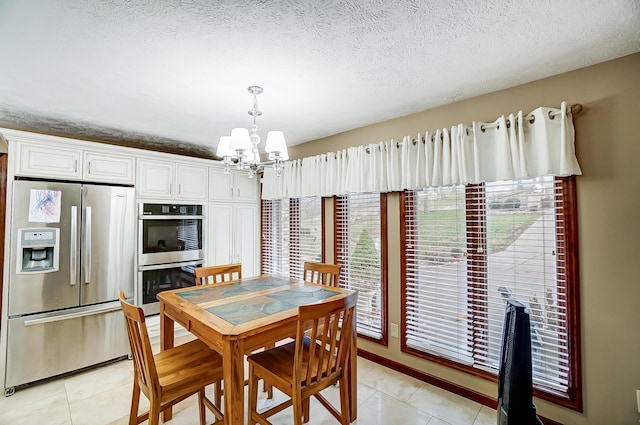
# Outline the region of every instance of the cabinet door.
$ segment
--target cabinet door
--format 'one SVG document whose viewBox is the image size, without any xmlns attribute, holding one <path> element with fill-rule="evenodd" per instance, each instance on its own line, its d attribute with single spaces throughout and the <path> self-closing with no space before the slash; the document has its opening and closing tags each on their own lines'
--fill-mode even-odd
<svg viewBox="0 0 640 425">
<path fill-rule="evenodd" d="M 16 175 L 31 176 L 37 176 L 51 178 L 61 178 L 79 180 L 81 176 L 80 164 L 81 152 L 79 149 L 65 149 L 55 145 L 47 145 L 20 143 L 17 146 Z"/>
<path fill-rule="evenodd" d="M 233 181 L 234 172 L 232 170 L 229 174 L 225 174 L 223 169 L 211 167 L 209 171 L 210 180 L 209 181 L 209 200 L 215 200 L 230 201 L 234 198 Z"/>
<path fill-rule="evenodd" d="M 83 179 L 88 181 L 120 183 L 125 184 L 134 184 L 134 158 L 118 155 L 111 155 L 99 152 L 86 151 L 84 154 L 83 167 Z"/>
<path fill-rule="evenodd" d="M 177 189 L 176 198 L 180 199 L 199 200 L 206 200 L 207 196 L 208 171 L 208 167 L 194 165 L 178 164 L 176 169 L 177 173 Z"/>
<path fill-rule="evenodd" d="M 142 159 L 138 163 L 138 178 L 136 188 L 138 197 L 156 198 L 163 199 L 169 199 L 173 198 L 173 187 L 175 168 L 175 164 L 172 162 L 157 161 Z"/>
<path fill-rule="evenodd" d="M 207 220 L 207 225 L 209 229 L 209 240 L 208 265 L 217 265 L 230 264 L 236 262 L 236 257 L 233 251 L 233 240 L 234 236 L 233 227 L 233 217 L 234 205 L 225 203 L 211 203 Z"/>
<path fill-rule="evenodd" d="M 259 248 L 259 225 L 258 206 L 255 204 L 236 204 L 236 212 L 234 215 L 235 221 L 234 225 L 235 229 L 235 235 L 233 239 L 235 245 L 234 250 L 240 263 L 242 263 L 242 269 L 243 277 L 250 277 L 260 275 L 260 270 L 258 258 Z"/>
<path fill-rule="evenodd" d="M 249 178 L 246 172 L 236 172 L 234 177 L 235 179 L 234 185 L 235 187 L 235 199 L 239 201 L 243 201 L 256 202 L 259 200 L 259 192 L 258 179 L 257 177 Z"/>
</svg>

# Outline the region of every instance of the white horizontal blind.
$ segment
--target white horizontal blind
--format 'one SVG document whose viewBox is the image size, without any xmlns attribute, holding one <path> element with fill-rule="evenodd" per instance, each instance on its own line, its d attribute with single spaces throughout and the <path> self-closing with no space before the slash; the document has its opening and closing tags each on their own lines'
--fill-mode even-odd
<svg viewBox="0 0 640 425">
<path fill-rule="evenodd" d="M 322 261 L 322 198 L 318 197 L 267 200 L 262 200 L 262 273 L 300 278 L 302 277 L 302 266 L 305 261 Z"/>
<path fill-rule="evenodd" d="M 562 184 L 551 176 L 537 179 L 489 183 L 477 185 L 432 189 L 411 193 L 407 197 L 405 224 L 409 242 L 406 252 L 407 274 L 405 290 L 407 327 L 406 342 L 408 346 L 453 359 L 476 368 L 496 373 L 498 369 L 506 298 L 515 298 L 528 306 L 531 317 L 534 385 L 562 392 L 567 391 L 570 361 L 567 346 L 566 276 L 564 256 L 558 255 L 558 242 L 564 235 Z"/>
<path fill-rule="evenodd" d="M 289 263 L 282 257 L 286 254 L 283 248 L 284 242 L 282 237 L 283 227 L 288 227 L 289 215 L 288 200 L 263 200 L 261 203 L 261 262 L 263 274 L 278 275 L 288 275 L 288 269 L 283 271 L 283 266 Z"/>
<path fill-rule="evenodd" d="M 471 337 L 468 316 L 466 239 L 465 206 L 466 199 L 464 185 L 428 189 L 408 195 L 412 203 L 412 213 L 405 218 L 407 240 L 406 247 L 406 337 L 407 345 L 468 364 L 472 363 Z"/>
<path fill-rule="evenodd" d="M 357 316 L 357 333 L 376 339 L 381 339 L 383 335 L 383 314 L 382 267 L 382 250 L 387 248 L 382 246 L 383 240 L 381 232 L 381 193 L 358 193 L 336 198 L 336 246 L 337 262 L 342 268 L 339 286 L 358 291 Z"/>
<path fill-rule="evenodd" d="M 569 362 L 567 347 L 566 275 L 564 257 L 559 255 L 558 239 L 563 237 L 565 223 L 559 219 L 563 216 L 562 187 L 559 181 L 549 176 L 540 179 L 486 184 L 487 222 L 487 253 L 485 257 L 487 302 L 486 318 L 488 327 L 486 352 L 480 354 L 476 361 L 484 367 L 497 368 L 506 298 L 513 297 L 529 307 L 532 335 L 532 359 L 534 384 L 562 391 L 567 391 Z"/>
<path fill-rule="evenodd" d="M 297 247 L 295 259 L 291 268 L 291 277 L 303 278 L 303 265 L 305 261 L 316 262 L 323 262 L 322 250 L 323 246 L 322 235 L 323 230 L 322 201 L 322 197 L 303 197 L 298 199 L 297 222 L 298 235 L 296 239 Z"/>
</svg>

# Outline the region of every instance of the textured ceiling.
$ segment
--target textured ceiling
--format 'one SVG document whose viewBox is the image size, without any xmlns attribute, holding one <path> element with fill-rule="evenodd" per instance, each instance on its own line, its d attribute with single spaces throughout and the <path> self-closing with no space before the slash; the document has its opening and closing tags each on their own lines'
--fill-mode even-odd
<svg viewBox="0 0 640 425">
<path fill-rule="evenodd" d="M 415 0 L 233 0 L 0 0 L 0 126 L 5 126 L 144 147 L 154 147 L 201 156 L 211 156 L 219 138 L 234 127 L 250 125 L 251 96 L 246 89 L 251 84 L 265 87 L 258 99 L 263 116 L 258 119 L 261 135 L 270 129 L 282 129 L 292 145 L 580 68 L 640 51 L 640 2 L 636 0 L 451 0 L 447 1 Z"/>
</svg>

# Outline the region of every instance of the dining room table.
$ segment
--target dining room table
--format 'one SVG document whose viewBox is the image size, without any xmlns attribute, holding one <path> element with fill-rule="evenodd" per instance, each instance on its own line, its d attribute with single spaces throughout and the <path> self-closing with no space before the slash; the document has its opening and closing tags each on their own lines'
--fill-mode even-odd
<svg viewBox="0 0 640 425">
<path fill-rule="evenodd" d="M 225 424 L 240 425 L 245 423 L 244 394 L 245 377 L 244 370 L 245 356 L 256 350 L 294 336 L 296 331 L 298 311 L 298 306 L 328 302 L 345 297 L 353 291 L 341 288 L 315 284 L 292 278 L 265 275 L 228 282 L 163 291 L 157 295 L 160 304 L 161 350 L 165 350 L 174 346 L 174 323 L 178 323 L 210 347 L 220 353 L 223 359 L 224 399 Z M 354 330 L 347 363 L 349 405 L 351 422 L 357 418 L 356 339 Z M 164 421 L 171 419 L 172 413 L 170 409 L 164 412 Z M 353 330 L 356 326 L 354 317 Z"/>
</svg>

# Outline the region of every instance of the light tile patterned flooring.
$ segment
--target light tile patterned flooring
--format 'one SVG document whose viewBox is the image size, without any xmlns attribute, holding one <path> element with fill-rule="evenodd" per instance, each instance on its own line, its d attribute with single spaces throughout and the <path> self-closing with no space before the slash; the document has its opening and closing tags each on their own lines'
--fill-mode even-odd
<svg viewBox="0 0 640 425">
<path fill-rule="evenodd" d="M 124 360 L 65 377 L 18 390 L 12 397 L 0 397 L 0 425 L 46 424 L 51 425 L 127 425 L 131 396 L 133 373 L 132 361 Z M 358 357 L 358 420 L 353 424 L 372 425 L 493 425 L 497 422 L 495 410 Z M 167 424 L 180 425 L 198 424 L 197 399 L 193 396 L 182 402 L 174 408 L 174 418 Z M 339 423 L 316 400 L 312 399 L 310 425 L 333 425 Z M 292 424 L 291 407 L 270 418 L 275 425 Z M 329 400 L 339 406 L 338 389 L 334 387 L 325 391 Z M 149 407 L 146 398 L 142 394 L 140 410 L 144 411 Z M 213 422 L 213 415 L 207 411 L 207 424 Z M 260 403 L 266 403 L 265 394 L 261 393 Z M 284 397 L 276 391 L 275 402 Z"/>
</svg>

